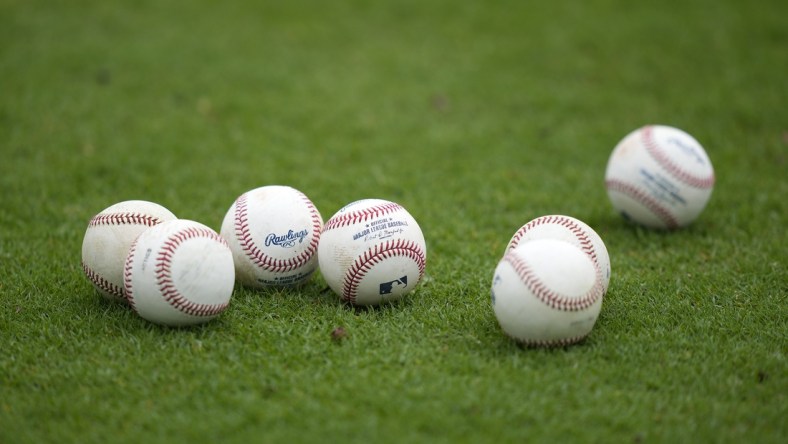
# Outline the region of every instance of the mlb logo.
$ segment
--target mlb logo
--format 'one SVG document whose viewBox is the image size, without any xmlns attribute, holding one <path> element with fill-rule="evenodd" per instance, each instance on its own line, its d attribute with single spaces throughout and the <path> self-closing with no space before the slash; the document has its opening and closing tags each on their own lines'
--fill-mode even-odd
<svg viewBox="0 0 788 444">
<path fill-rule="evenodd" d="M 379 295 L 385 295 L 392 294 L 393 290 L 407 287 L 407 276 L 403 276 L 400 278 L 392 281 L 381 283 L 379 289 Z"/>
</svg>

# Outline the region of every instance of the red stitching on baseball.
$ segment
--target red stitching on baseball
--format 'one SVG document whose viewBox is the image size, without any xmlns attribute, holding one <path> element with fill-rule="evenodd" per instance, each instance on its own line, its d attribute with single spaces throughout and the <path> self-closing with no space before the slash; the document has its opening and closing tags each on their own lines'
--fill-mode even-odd
<svg viewBox="0 0 788 444">
<path fill-rule="evenodd" d="M 142 225 L 150 227 L 158 224 L 162 222 L 162 220 L 154 216 L 146 214 L 127 212 L 123 212 L 119 213 L 114 213 L 98 214 L 91 219 L 87 227 L 91 227 L 103 225 Z"/>
<path fill-rule="evenodd" d="M 522 345 L 529 347 L 563 347 L 575 344 L 586 338 L 588 334 L 581 335 L 573 337 L 553 340 L 535 340 L 518 338 L 507 334 L 510 337 Z"/>
<path fill-rule="evenodd" d="M 333 216 L 326 224 L 323 229 L 323 232 L 336 228 L 342 227 L 361 222 L 403 209 L 399 204 L 391 202 L 378 205 L 363 209 L 352 211 L 346 214 L 338 214 Z"/>
<path fill-rule="evenodd" d="M 380 244 L 376 245 L 357 258 L 344 276 L 342 296 L 344 300 L 352 303 L 356 302 L 358 286 L 369 271 L 377 264 L 388 258 L 402 256 L 410 258 L 416 263 L 419 270 L 419 276 L 417 281 L 421 279 L 425 270 L 426 260 L 425 253 L 416 242 L 398 239 L 399 240 L 390 240 Z"/>
<path fill-rule="evenodd" d="M 532 229 L 538 226 L 548 224 L 555 224 L 562 225 L 573 233 L 580 244 L 580 249 L 590 256 L 596 265 L 599 266 L 597 256 L 592 242 L 583 228 L 571 219 L 561 216 L 552 215 L 540 217 L 531 221 L 519 229 L 515 234 L 510 244 L 509 250 L 516 248 L 523 236 Z"/>
<path fill-rule="evenodd" d="M 137 244 L 137 240 L 135 239 L 130 248 L 130 250 L 124 265 L 124 287 L 125 297 L 128 302 L 132 308 L 136 311 L 133 295 L 133 290 L 132 273 L 133 265 Z"/>
<path fill-rule="evenodd" d="M 669 156 L 653 137 L 653 126 L 647 126 L 642 129 L 641 133 L 642 141 L 648 153 L 664 168 L 672 175 L 679 180 L 693 187 L 704 189 L 713 187 L 715 180 L 714 173 L 710 176 L 704 177 L 693 175 L 671 160 Z"/>
<path fill-rule="evenodd" d="M 249 259 L 258 267 L 264 270 L 278 273 L 291 271 L 299 268 L 310 261 L 316 254 L 321 233 L 322 220 L 317 210 L 307 196 L 296 190 L 301 198 L 308 207 L 312 221 L 312 235 L 306 250 L 297 256 L 289 259 L 275 259 L 265 254 L 256 244 L 251 234 L 248 221 L 247 194 L 243 194 L 236 200 L 235 221 L 235 234 L 239 242 L 239 245 Z"/>
<path fill-rule="evenodd" d="M 628 196 L 644 205 L 650 211 L 664 222 L 669 229 L 674 229 L 679 227 L 679 223 L 669 210 L 661 205 L 644 191 L 630 184 L 621 181 L 610 179 L 605 182 L 607 190 L 619 192 Z"/>
<path fill-rule="evenodd" d="M 227 307 L 228 303 L 212 304 L 205 304 L 195 303 L 189 300 L 180 293 L 174 284 L 171 274 L 171 260 L 178 247 L 186 241 L 197 238 L 206 238 L 227 245 L 225 240 L 209 229 L 189 227 L 177 232 L 170 236 L 157 255 L 154 269 L 159 290 L 165 301 L 174 308 L 186 314 L 194 316 L 211 316 L 219 314 Z M 130 276 L 130 263 L 127 272 Z"/>
<path fill-rule="evenodd" d="M 108 281 L 86 265 L 83 260 L 82 264 L 83 270 L 88 279 L 98 288 L 113 296 L 120 298 L 125 298 L 123 289 L 116 285 Z"/>
<path fill-rule="evenodd" d="M 578 311 L 586 309 L 595 303 L 602 296 L 601 279 L 599 268 L 594 266 L 595 272 L 594 284 L 590 290 L 580 297 L 570 297 L 558 293 L 548 288 L 533 271 L 529 263 L 518 256 L 510 252 L 504 256 L 504 260 L 508 262 L 514 269 L 521 280 L 534 295 L 538 299 L 553 309 L 564 311 Z"/>
</svg>

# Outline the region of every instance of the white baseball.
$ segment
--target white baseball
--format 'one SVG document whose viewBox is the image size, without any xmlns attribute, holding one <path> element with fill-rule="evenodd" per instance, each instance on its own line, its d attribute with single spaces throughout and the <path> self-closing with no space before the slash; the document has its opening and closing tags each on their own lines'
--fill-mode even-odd
<svg viewBox="0 0 788 444">
<path fill-rule="evenodd" d="M 626 218 L 651 228 L 674 229 L 688 225 L 699 216 L 710 198 L 715 180 L 712 164 L 705 151 L 696 139 L 682 130 L 668 126 L 654 125 L 640 128 L 627 135 L 613 150 L 606 169 L 605 180 L 608 195 L 614 207 Z"/>
<path fill-rule="evenodd" d="M 144 231 L 153 226 L 169 220 L 177 219 L 175 215 L 161 205 L 151 202 L 139 200 L 131 200 L 117 203 L 105 209 L 93 217 L 89 222 L 82 242 L 82 267 L 85 274 L 96 289 L 107 299 L 126 302 L 123 286 L 124 262 L 134 240 Z"/>
<path fill-rule="evenodd" d="M 579 342 L 590 333 L 598 317 L 603 299 L 601 280 L 597 269 L 588 254 L 568 242 L 554 239 L 539 239 L 522 243 L 505 254 L 495 270 L 491 290 L 492 305 L 498 321 L 504 332 L 517 341 L 528 346 L 563 346 Z"/>
<path fill-rule="evenodd" d="M 548 215 L 533 219 L 524 225 L 513 235 L 506 248 L 507 252 L 515 248 L 523 242 L 539 239 L 553 239 L 566 241 L 571 243 L 590 256 L 601 272 L 602 279 L 603 293 L 606 293 L 609 286 L 611 271 L 609 254 L 601 237 L 587 224 L 573 217 L 561 215 Z"/>
<path fill-rule="evenodd" d="M 415 219 L 399 204 L 381 199 L 365 199 L 348 204 L 331 217 L 325 224 L 319 246 L 319 263 L 321 272 L 328 286 L 345 301 L 358 305 L 374 305 L 399 299 L 414 289 L 423 276 L 426 262 L 426 244 L 421 230 Z"/>
<path fill-rule="evenodd" d="M 125 261 L 124 282 L 127 299 L 134 310 L 143 318 L 158 324 L 173 326 L 183 326 L 204 323 L 218 316 L 228 305 L 233 291 L 234 275 L 232 254 L 224 239 L 205 225 L 190 220 L 180 219 L 162 223 L 142 233 L 133 244 Z"/>
<path fill-rule="evenodd" d="M 251 190 L 238 197 L 226 214 L 221 227 L 221 234 L 227 241 L 233 254 L 237 281 L 250 288 L 261 288 L 275 286 L 295 286 L 308 280 L 318 266 L 317 251 L 323 224 L 321 215 L 308 197 L 301 192 L 289 186 L 270 185 Z"/>
</svg>

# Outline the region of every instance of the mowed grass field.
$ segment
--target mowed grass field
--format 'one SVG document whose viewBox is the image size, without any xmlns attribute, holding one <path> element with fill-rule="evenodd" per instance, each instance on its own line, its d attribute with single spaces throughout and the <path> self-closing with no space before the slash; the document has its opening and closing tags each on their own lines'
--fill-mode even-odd
<svg viewBox="0 0 788 444">
<path fill-rule="evenodd" d="M 666 1 L 659 5 L 607 0 L 574 3 L 409 1 L 395 2 L 133 2 L 0 0 L 0 443 L 81 442 L 784 442 L 788 437 L 787 183 L 788 125 L 788 4 L 778 1 Z M 229 309 L 207 325 L 183 329 L 163 328 L 145 321 L 127 307 L 100 298 L 79 266 L 82 239 L 90 217 L 118 201 L 150 200 L 217 230 L 234 199 L 246 190 L 270 184 L 290 185 L 308 194 L 326 220 L 346 203 L 368 197 L 400 202 L 419 221 L 428 246 L 426 276 L 416 291 L 398 303 L 359 311 L 341 303 L 318 273 L 301 289 L 257 291 L 236 287 Z M 528 220 L 547 214 L 567 214 L 589 223 L 607 243 L 613 274 L 597 325 L 583 344 L 551 350 L 520 348 L 501 332 L 489 303 L 492 273 L 511 235 Z M 610 206 L 603 180 L 607 159 L 616 143 L 636 127 L 656 123 L 680 127 L 700 140 L 714 164 L 717 182 L 707 209 L 689 228 L 673 232 L 649 231 L 626 223 Z"/>
</svg>

